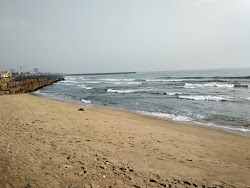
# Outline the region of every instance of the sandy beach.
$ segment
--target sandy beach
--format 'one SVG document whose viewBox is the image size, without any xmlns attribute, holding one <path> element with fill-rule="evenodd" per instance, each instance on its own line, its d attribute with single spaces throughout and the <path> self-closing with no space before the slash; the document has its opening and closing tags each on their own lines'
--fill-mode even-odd
<svg viewBox="0 0 250 188">
<path fill-rule="evenodd" d="M 107 109 L 83 107 L 85 111 L 78 111 L 83 106 L 38 97 L 30 94 L 10 95 L 0 96 L 0 187 L 75 187 L 186 187 L 250 187 L 250 138 L 244 137 L 193 125 L 184 125 L 131 113 Z"/>
</svg>

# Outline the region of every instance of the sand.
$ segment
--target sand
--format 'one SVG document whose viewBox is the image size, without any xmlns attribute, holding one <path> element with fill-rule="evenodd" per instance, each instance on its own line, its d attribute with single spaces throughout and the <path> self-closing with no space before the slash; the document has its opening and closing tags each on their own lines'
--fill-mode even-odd
<svg viewBox="0 0 250 188">
<path fill-rule="evenodd" d="M 38 97 L 30 94 L 20 94 L 16 95 L 0 96 L 0 187 L 121 187 L 245 187 L 250 186 L 250 138 L 240 136 L 192 125 L 184 125 L 125 112 L 107 109 L 95 108 L 84 108 L 85 111 L 79 111 L 80 105 L 67 103 Z"/>
</svg>

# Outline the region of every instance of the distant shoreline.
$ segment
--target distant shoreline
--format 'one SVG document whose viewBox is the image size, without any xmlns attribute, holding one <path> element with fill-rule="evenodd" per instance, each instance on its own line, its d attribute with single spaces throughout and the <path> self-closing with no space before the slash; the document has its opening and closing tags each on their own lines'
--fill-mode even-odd
<svg viewBox="0 0 250 188">
<path fill-rule="evenodd" d="M 109 73 L 90 73 L 76 74 L 68 74 L 64 76 L 79 76 L 84 75 L 82 76 L 87 75 L 110 75 L 125 74 L 135 74 L 138 72 L 113 72 Z"/>
<path fill-rule="evenodd" d="M 229 129 L 224 129 L 220 127 L 215 127 L 207 126 L 206 124 L 202 124 L 197 122 L 188 122 L 179 120 L 173 120 L 169 118 L 163 118 L 155 116 L 145 114 L 141 113 L 131 110 L 125 109 L 121 109 L 110 106 L 93 104 L 89 105 L 80 101 L 75 101 L 63 99 L 56 99 L 48 97 L 44 97 L 44 96 L 38 93 L 31 92 L 29 94 L 46 99 L 53 100 L 61 102 L 74 104 L 78 105 L 82 105 L 83 107 L 90 108 L 96 108 L 118 111 L 122 112 L 135 114 L 146 117 L 164 121 L 179 124 L 190 126 L 194 126 L 199 128 L 199 127 L 211 130 L 222 132 L 228 134 L 230 134 L 243 137 L 250 138 L 250 136 L 246 134 L 243 133 L 245 132 L 239 132 L 233 131 Z"/>
</svg>

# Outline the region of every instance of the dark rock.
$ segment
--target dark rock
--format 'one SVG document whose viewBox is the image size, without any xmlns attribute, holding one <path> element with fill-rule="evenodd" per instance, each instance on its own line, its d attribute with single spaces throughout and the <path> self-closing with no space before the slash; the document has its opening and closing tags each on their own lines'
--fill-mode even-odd
<svg viewBox="0 0 250 188">
<path fill-rule="evenodd" d="M 83 110 L 85 109 L 82 108 L 78 109 L 78 111 L 85 111 Z"/>
<path fill-rule="evenodd" d="M 160 183 L 161 186 L 166 187 L 166 184 L 162 183 Z"/>
<path fill-rule="evenodd" d="M 187 181 L 182 182 L 187 185 L 191 185 L 191 183 Z"/>
<path fill-rule="evenodd" d="M 198 187 L 198 184 L 197 186 L 194 182 L 193 185 L 194 187 Z"/>
<path fill-rule="evenodd" d="M 126 172 L 126 168 L 122 167 L 119 169 L 124 172 Z"/>
<path fill-rule="evenodd" d="M 153 179 L 149 179 L 150 182 L 152 182 L 156 183 L 157 181 Z"/>
<path fill-rule="evenodd" d="M 142 188 L 140 186 L 134 185 L 135 188 Z"/>
</svg>

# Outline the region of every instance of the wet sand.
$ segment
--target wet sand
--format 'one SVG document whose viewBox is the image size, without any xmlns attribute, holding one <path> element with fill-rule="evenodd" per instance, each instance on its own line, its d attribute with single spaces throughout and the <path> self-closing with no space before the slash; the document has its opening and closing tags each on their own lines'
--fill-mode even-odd
<svg viewBox="0 0 250 188">
<path fill-rule="evenodd" d="M 164 120 L 160 120 L 136 114 L 108 109 L 94 108 L 84 108 L 85 111 L 79 111 L 80 105 L 67 103 L 38 97 L 30 94 L 0 96 L 0 187 L 112 187 L 231 187 L 245 187 L 250 186 L 250 138 L 196 126 L 178 124 Z"/>
</svg>

